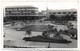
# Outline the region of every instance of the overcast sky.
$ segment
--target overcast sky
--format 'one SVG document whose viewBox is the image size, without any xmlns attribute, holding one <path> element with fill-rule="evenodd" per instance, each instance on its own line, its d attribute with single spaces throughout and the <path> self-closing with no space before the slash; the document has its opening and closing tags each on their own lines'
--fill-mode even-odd
<svg viewBox="0 0 80 51">
<path fill-rule="evenodd" d="M 78 2 L 6 2 L 8 1 L 2 3 L 3 7 L 4 8 L 8 6 L 8 7 L 11 6 L 29 6 L 27 5 L 38 7 L 38 9 L 39 11 L 44 10 L 46 10 L 46 8 L 54 10 L 57 9 L 77 9 L 78 7 Z"/>
</svg>

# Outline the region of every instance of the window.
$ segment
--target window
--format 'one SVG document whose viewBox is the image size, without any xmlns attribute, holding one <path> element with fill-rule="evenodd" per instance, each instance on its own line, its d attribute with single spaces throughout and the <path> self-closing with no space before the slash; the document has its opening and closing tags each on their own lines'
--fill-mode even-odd
<svg viewBox="0 0 80 51">
<path fill-rule="evenodd" d="M 6 15 L 9 15 L 7 12 Z"/>
<path fill-rule="evenodd" d="M 6 11 L 13 11 L 13 9 L 6 9 Z"/>
<path fill-rule="evenodd" d="M 57 14 L 55 12 L 52 14 Z"/>
<path fill-rule="evenodd" d="M 15 11 L 17 11 L 17 9 L 12 9 Z"/>
<path fill-rule="evenodd" d="M 51 14 L 51 12 L 48 13 Z"/>
<path fill-rule="evenodd" d="M 27 15 L 30 15 L 30 13 L 27 13 Z"/>
<path fill-rule="evenodd" d="M 69 14 L 71 13 L 70 11 Z"/>
<path fill-rule="evenodd" d="M 61 14 L 61 12 L 58 12 L 58 14 Z"/>
<path fill-rule="evenodd" d="M 11 11 L 8 12 L 11 13 Z"/>
<path fill-rule="evenodd" d="M 30 10 L 27 10 L 27 12 L 30 12 Z"/>
<path fill-rule="evenodd" d="M 73 14 L 76 14 L 78 12 L 73 12 Z"/>
<path fill-rule="evenodd" d="M 66 14 L 66 12 L 63 12 L 63 14 Z"/>
<path fill-rule="evenodd" d="M 34 9 L 33 11 L 32 9 L 31 13 L 35 13 Z"/>
</svg>

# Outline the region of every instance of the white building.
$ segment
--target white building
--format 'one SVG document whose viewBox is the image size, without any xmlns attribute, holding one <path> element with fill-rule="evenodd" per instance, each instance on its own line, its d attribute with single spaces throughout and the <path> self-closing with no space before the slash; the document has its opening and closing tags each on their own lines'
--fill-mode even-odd
<svg viewBox="0 0 80 51">
<path fill-rule="evenodd" d="M 67 14 L 72 15 L 70 14 L 74 14 L 77 18 L 77 10 L 75 9 L 68 9 L 56 10 L 51 10 L 47 9 L 49 10 L 43 11 L 41 12 L 48 17 L 50 17 L 51 14 L 57 16 L 62 17 L 60 16 L 65 16 Z"/>
<path fill-rule="evenodd" d="M 29 6 L 24 6 L 26 7 L 20 6 L 21 7 L 14 6 L 16 7 L 9 7 L 5 8 L 5 16 L 37 16 L 38 14 L 38 8 L 37 7 Z"/>
</svg>

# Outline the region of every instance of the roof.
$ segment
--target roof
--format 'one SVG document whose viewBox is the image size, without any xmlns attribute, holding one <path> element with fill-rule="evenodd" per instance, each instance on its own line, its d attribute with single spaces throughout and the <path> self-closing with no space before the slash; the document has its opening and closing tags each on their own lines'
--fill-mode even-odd
<svg viewBox="0 0 80 51">
<path fill-rule="evenodd" d="M 10 7 L 6 7 L 6 9 L 11 8 L 32 8 L 39 9 L 37 7 L 31 6 L 8 6 Z"/>
<path fill-rule="evenodd" d="M 60 10 L 48 10 L 48 12 L 77 12 L 77 9 L 62 9 Z"/>
</svg>

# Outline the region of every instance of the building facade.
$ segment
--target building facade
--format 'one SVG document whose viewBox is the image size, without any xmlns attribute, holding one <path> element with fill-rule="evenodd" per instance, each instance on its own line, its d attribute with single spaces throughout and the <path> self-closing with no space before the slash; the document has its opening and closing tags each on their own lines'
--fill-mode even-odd
<svg viewBox="0 0 80 51">
<path fill-rule="evenodd" d="M 46 10 L 47 11 L 43 10 L 41 11 L 43 15 L 47 16 L 45 17 L 50 17 L 50 15 L 54 15 L 59 17 L 64 16 L 68 14 L 69 15 L 73 14 L 74 15 L 77 17 L 77 10 L 75 9 L 71 9 L 59 10 L 48 10 L 50 9 Z"/>
<path fill-rule="evenodd" d="M 27 17 L 37 17 L 38 15 L 38 8 L 36 7 L 30 6 L 26 6 L 28 7 L 9 7 L 5 8 L 5 17 L 10 17 L 12 20 L 14 16 L 14 19 L 18 19 L 16 18 L 20 19 L 24 18 L 25 19 Z"/>
<path fill-rule="evenodd" d="M 50 15 L 54 15 L 59 17 L 64 16 L 68 14 L 69 15 L 73 14 L 74 15 L 77 17 L 77 10 L 75 9 L 66 9 L 68 10 L 64 9 L 66 10 L 48 10 L 46 11 L 48 16 L 50 17 Z"/>
</svg>

